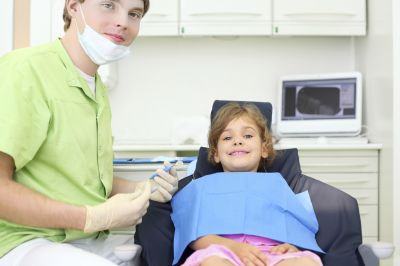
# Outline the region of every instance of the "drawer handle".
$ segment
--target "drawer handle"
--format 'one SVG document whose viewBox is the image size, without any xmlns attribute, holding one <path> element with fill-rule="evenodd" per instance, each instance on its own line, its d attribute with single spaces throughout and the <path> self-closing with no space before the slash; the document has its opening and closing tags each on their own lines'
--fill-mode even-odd
<svg viewBox="0 0 400 266">
<path fill-rule="evenodd" d="M 113 166 L 113 171 L 116 172 L 137 172 L 148 171 L 150 172 L 155 171 L 159 168 L 163 168 L 162 167 L 160 164 L 159 166 L 155 165 L 128 165 L 124 166 Z M 182 165 L 180 166 L 176 166 L 176 170 L 179 171 L 186 171 L 187 169 L 187 165 Z"/>
<path fill-rule="evenodd" d="M 202 13 L 194 13 L 190 14 L 190 16 L 195 17 L 236 17 L 253 17 L 262 16 L 262 14 L 258 13 L 250 13 L 234 12 L 230 13 L 226 12 L 206 12 Z"/>
<path fill-rule="evenodd" d="M 365 216 L 369 214 L 369 212 L 367 211 L 360 211 L 360 216 Z"/>
<path fill-rule="evenodd" d="M 353 13 L 342 13 L 324 12 L 319 13 L 305 12 L 294 12 L 292 13 L 285 13 L 284 16 L 291 17 L 303 17 L 307 18 L 312 17 L 324 17 L 322 18 L 331 17 L 346 17 L 348 18 L 353 17 L 356 15 Z"/>
<path fill-rule="evenodd" d="M 154 17 L 158 18 L 162 17 L 166 17 L 169 15 L 162 13 L 152 13 L 147 15 L 150 17 Z"/>
<path fill-rule="evenodd" d="M 366 199 L 370 197 L 369 195 L 358 195 L 352 194 L 352 196 L 358 199 Z"/>
<path fill-rule="evenodd" d="M 321 179 L 323 182 L 328 183 L 343 183 L 347 184 L 352 183 L 367 183 L 370 181 L 362 178 L 357 179 L 353 178 L 354 179 Z"/>
<path fill-rule="evenodd" d="M 339 167 L 355 167 L 359 168 L 362 167 L 366 167 L 369 165 L 367 164 L 340 164 L 324 163 L 321 163 L 317 164 L 303 164 L 302 167 L 304 168 L 308 167 L 313 168 L 318 168 Z"/>
</svg>

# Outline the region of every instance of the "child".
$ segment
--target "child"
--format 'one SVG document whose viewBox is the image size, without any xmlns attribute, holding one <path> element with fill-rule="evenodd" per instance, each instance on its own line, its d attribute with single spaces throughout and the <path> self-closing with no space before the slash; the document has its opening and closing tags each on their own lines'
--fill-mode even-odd
<svg viewBox="0 0 400 266">
<path fill-rule="evenodd" d="M 256 106 L 249 104 L 241 106 L 235 103 L 230 103 L 221 108 L 212 122 L 209 134 L 209 161 L 216 164 L 221 164 L 224 172 L 256 172 L 260 170 L 265 172 L 265 162 L 273 160 L 275 153 L 273 149 L 272 139 L 263 116 Z M 263 237 L 243 234 L 237 235 L 207 235 L 199 238 L 191 243 L 190 247 L 196 251 L 185 261 L 184 266 L 211 265 L 225 265 L 288 266 L 294 265 L 309 266 L 322 265 L 320 258 L 315 254 L 309 251 L 300 251 L 293 245 L 286 243 L 282 243 Z"/>
</svg>

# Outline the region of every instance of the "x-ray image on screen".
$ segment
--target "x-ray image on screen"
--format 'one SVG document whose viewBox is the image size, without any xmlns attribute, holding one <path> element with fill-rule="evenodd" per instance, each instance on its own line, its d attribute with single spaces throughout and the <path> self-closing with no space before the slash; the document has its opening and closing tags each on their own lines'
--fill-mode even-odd
<svg viewBox="0 0 400 266">
<path fill-rule="evenodd" d="M 355 102 L 355 90 L 354 81 L 345 79 L 347 80 L 334 81 L 335 85 L 329 84 L 333 81 L 310 81 L 302 82 L 302 84 L 291 82 L 284 83 L 283 96 L 283 109 L 282 111 L 284 120 L 322 119 L 337 119 L 354 118 L 356 105 Z"/>
</svg>

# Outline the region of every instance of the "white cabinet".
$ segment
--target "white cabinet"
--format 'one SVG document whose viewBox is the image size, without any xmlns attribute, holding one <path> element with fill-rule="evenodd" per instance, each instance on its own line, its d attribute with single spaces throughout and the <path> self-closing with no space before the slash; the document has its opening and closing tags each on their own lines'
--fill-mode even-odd
<svg viewBox="0 0 400 266">
<path fill-rule="evenodd" d="M 179 34 L 178 17 L 179 4 L 178 0 L 151 0 L 150 4 L 150 8 L 148 12 L 141 21 L 140 36 L 176 36 Z"/>
<path fill-rule="evenodd" d="M 151 177 L 155 173 L 157 169 L 162 169 L 164 164 L 133 164 L 131 165 L 114 165 L 113 168 L 114 176 L 130 180 L 138 181 L 147 179 Z M 188 165 L 184 163 L 184 165 L 176 167 L 178 178 L 181 179 L 187 176 L 186 172 Z"/>
<path fill-rule="evenodd" d="M 271 0 L 249 0 L 245 1 L 239 0 L 180 0 L 180 33 L 183 35 L 271 35 Z"/>
<path fill-rule="evenodd" d="M 248 0 L 244 2 L 240 0 L 152 0 L 149 11 L 141 22 L 140 36 L 227 36 L 231 35 L 248 36 L 288 35 L 345 36 L 366 35 L 366 0 Z M 65 2 L 64 0 L 31 0 L 31 44 L 45 43 L 57 36 L 63 35 L 62 8 Z M 2 26 L 7 24 L 0 23 L 0 31 Z M 6 16 L 0 16 L 3 21 Z"/>
<path fill-rule="evenodd" d="M 273 34 L 276 35 L 366 35 L 366 0 L 278 0 L 273 1 Z"/>
<path fill-rule="evenodd" d="M 363 243 L 370 243 L 378 240 L 378 185 L 379 153 L 380 145 L 367 145 L 358 147 L 338 149 L 326 147 L 324 148 L 313 147 L 299 148 L 299 154 L 301 167 L 304 174 L 336 187 L 357 199 L 358 202 L 362 226 L 363 238 Z"/>
</svg>

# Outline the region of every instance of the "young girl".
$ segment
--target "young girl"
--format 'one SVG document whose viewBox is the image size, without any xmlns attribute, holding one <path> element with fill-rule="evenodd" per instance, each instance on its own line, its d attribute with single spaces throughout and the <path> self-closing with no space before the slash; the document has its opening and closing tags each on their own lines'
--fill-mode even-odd
<svg viewBox="0 0 400 266">
<path fill-rule="evenodd" d="M 230 103 L 221 108 L 212 122 L 209 134 L 209 161 L 216 164 L 221 164 L 224 172 L 255 172 L 260 171 L 265 172 L 265 163 L 272 160 L 275 155 L 273 148 L 272 139 L 265 120 L 263 116 L 257 107 L 249 104 L 241 106 L 235 103 Z M 315 254 L 309 251 L 300 251 L 293 245 L 286 243 L 282 243 L 263 237 L 243 234 L 237 235 L 207 235 L 199 238 L 191 243 L 190 247 L 196 251 L 185 261 L 184 266 L 210 265 L 214 266 L 219 265 L 274 266 L 289 266 L 293 265 L 310 266 L 322 265 L 320 258 Z"/>
</svg>

